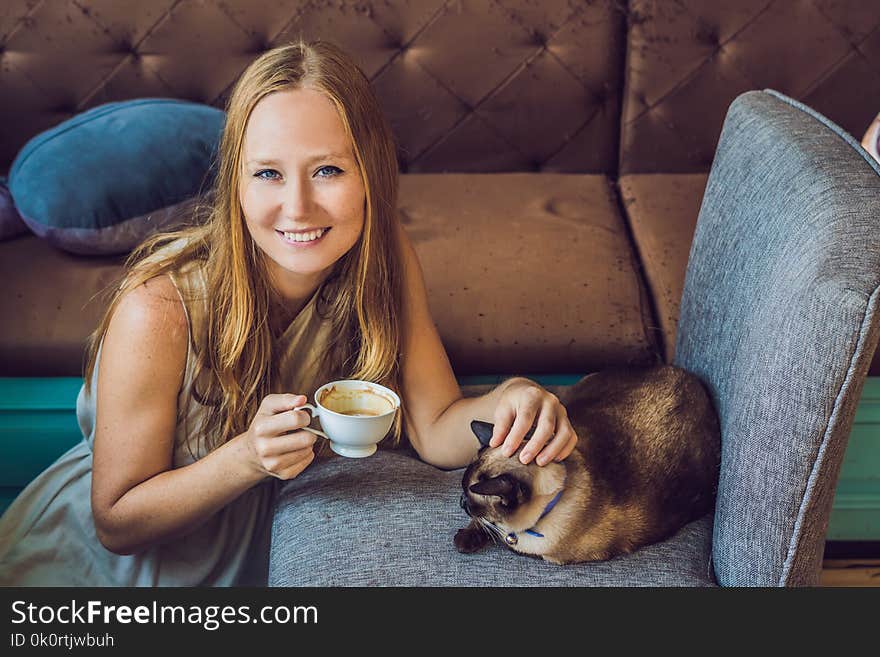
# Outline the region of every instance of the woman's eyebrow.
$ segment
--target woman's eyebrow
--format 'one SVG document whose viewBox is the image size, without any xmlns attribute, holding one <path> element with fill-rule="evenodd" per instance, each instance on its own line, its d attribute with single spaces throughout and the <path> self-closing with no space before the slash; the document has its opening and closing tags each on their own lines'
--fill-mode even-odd
<svg viewBox="0 0 880 657">
<path fill-rule="evenodd" d="M 316 161 L 331 159 L 351 159 L 351 155 L 346 153 L 322 153 L 308 158 L 305 162 L 306 164 L 310 164 Z M 279 160 L 270 158 L 255 158 L 247 161 L 247 164 L 266 165 L 278 165 L 283 163 Z"/>
</svg>

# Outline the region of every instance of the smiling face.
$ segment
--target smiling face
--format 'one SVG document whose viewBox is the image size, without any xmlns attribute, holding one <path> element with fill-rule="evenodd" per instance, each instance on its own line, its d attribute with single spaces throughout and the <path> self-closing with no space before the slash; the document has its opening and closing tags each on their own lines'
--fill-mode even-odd
<svg viewBox="0 0 880 657">
<path fill-rule="evenodd" d="M 365 189 L 350 140 L 335 106 L 325 95 L 308 87 L 270 93 L 254 106 L 245 131 L 239 192 L 239 200 L 250 235 L 265 256 L 272 280 L 283 298 L 295 303 L 305 300 L 329 274 L 333 265 L 357 243 L 365 222 Z"/>
</svg>

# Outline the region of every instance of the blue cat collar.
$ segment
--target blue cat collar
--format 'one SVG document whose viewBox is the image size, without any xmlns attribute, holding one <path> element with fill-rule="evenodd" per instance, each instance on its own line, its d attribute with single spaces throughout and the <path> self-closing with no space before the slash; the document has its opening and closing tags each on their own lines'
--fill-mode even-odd
<svg viewBox="0 0 880 657">
<path fill-rule="evenodd" d="M 545 508 L 538 520 L 538 522 L 552 510 L 558 502 L 563 492 L 564 489 L 558 492 L 548 504 Z M 510 546 L 517 545 L 518 539 L 515 533 L 511 532 L 505 536 L 504 541 Z M 543 538 L 545 536 L 532 528 L 525 530 L 525 533 L 535 537 Z"/>
</svg>

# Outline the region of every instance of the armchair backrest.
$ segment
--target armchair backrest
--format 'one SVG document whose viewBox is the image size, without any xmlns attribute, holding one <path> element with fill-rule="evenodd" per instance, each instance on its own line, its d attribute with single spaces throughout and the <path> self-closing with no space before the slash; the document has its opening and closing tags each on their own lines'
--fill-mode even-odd
<svg viewBox="0 0 880 657">
<path fill-rule="evenodd" d="M 880 169 L 853 138 L 818 113 L 778 93 L 756 91 L 740 95 L 729 108 L 707 186 L 690 255 L 678 329 L 675 363 L 699 375 L 709 387 L 722 423 L 722 458 L 713 537 L 713 561 L 717 579 L 724 585 L 809 585 L 818 583 L 825 535 L 836 483 L 856 407 L 878 337 L 880 318 L 877 314 L 880 273 Z"/>
</svg>

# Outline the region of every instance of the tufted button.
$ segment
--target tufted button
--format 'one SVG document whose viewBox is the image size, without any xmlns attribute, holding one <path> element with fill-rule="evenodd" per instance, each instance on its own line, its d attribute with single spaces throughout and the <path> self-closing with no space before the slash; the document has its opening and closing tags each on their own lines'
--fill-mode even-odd
<svg viewBox="0 0 880 657">
<path fill-rule="evenodd" d="M 701 20 L 698 26 L 695 34 L 695 38 L 697 42 L 716 48 L 720 46 L 720 41 L 719 30 L 717 26 L 709 24 Z"/>
<path fill-rule="evenodd" d="M 389 38 L 386 47 L 390 50 L 395 50 L 401 53 L 405 52 L 408 48 L 408 44 L 405 43 L 402 37 L 395 35 L 390 37 Z"/>
<path fill-rule="evenodd" d="M 140 56 L 131 40 L 128 38 L 121 38 L 113 45 L 115 53 L 122 55 L 133 55 L 135 58 Z"/>
<path fill-rule="evenodd" d="M 592 99 L 595 104 L 600 106 L 606 104 L 610 98 L 610 95 L 607 87 L 604 86 L 596 90 L 592 90 L 591 95 Z"/>
<path fill-rule="evenodd" d="M 547 43 L 547 37 L 541 32 L 537 30 L 532 30 L 532 37 L 534 45 L 541 47 L 546 47 Z"/>
<path fill-rule="evenodd" d="M 401 173 L 405 173 L 408 172 L 410 165 L 409 159 L 405 151 L 398 147 L 397 152 L 397 156 L 398 166 Z"/>
<path fill-rule="evenodd" d="M 250 54 L 258 57 L 273 47 L 271 41 L 264 35 L 253 34 L 254 38 L 250 52 L 245 54 Z"/>
<path fill-rule="evenodd" d="M 78 111 L 75 102 L 71 101 L 66 101 L 68 102 L 63 102 L 56 106 L 52 111 L 53 114 L 67 115 L 71 116 L 75 115 Z"/>
</svg>

